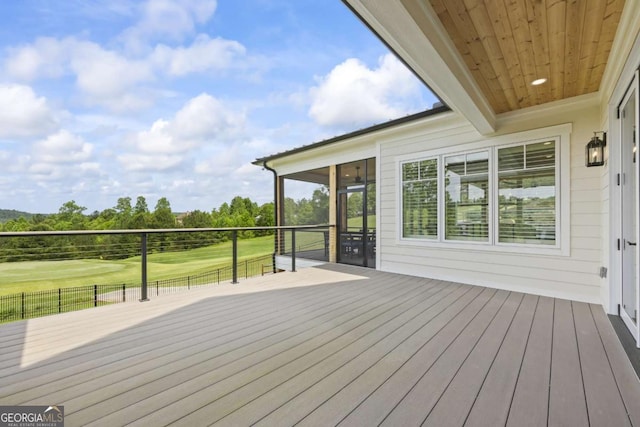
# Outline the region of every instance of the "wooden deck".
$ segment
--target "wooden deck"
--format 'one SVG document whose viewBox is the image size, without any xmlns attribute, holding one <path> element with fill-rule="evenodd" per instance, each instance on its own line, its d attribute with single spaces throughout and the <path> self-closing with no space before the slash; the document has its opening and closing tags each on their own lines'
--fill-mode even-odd
<svg viewBox="0 0 640 427">
<path fill-rule="evenodd" d="M 328 265 L 173 295 L 156 298 L 149 302 L 121 304 L 0 326 L 0 405 L 26 404 L 65 405 L 66 426 L 94 425 L 185 426 L 223 425 L 392 426 L 428 425 L 433 426 L 588 426 L 640 426 L 640 384 L 601 306 L 379 272 L 340 265 Z"/>
</svg>

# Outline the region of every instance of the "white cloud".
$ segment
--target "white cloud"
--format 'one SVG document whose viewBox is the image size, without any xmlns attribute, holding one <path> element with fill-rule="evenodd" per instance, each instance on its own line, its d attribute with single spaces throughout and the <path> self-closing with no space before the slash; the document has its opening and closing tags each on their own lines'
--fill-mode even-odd
<svg viewBox="0 0 640 427">
<path fill-rule="evenodd" d="M 159 95 L 159 91 L 151 89 L 150 85 L 166 76 L 182 77 L 189 74 L 223 70 L 233 67 L 239 58 L 245 55 L 245 47 L 238 42 L 219 38 L 213 39 L 206 35 L 198 35 L 190 46 L 169 47 L 161 44 L 156 46 L 154 50 L 143 55 L 127 55 L 115 49 L 107 49 L 94 42 L 68 37 L 63 39 L 47 38 L 39 38 L 32 44 L 10 49 L 4 64 L 5 73 L 12 79 L 22 81 L 30 81 L 42 78 L 58 78 L 69 75 L 75 77 L 75 85 L 82 95 L 85 103 L 91 106 L 101 106 L 113 112 L 124 113 L 141 110 L 151 105 Z"/>
<path fill-rule="evenodd" d="M 158 37 L 167 38 L 173 41 L 182 41 L 183 37 L 194 33 L 196 25 L 207 22 L 214 15 L 217 5 L 217 0 L 149 0 L 141 6 L 141 18 L 138 23 L 124 31 L 121 37 L 131 51 L 139 51 L 143 48 L 147 40 Z"/>
<path fill-rule="evenodd" d="M 0 85 L 0 138 L 8 139 L 17 138 L 26 138 L 43 136 L 57 129 L 58 125 L 53 113 L 49 107 L 46 98 L 37 96 L 29 86 L 11 84 L 13 85 Z"/>
<path fill-rule="evenodd" d="M 221 102 L 208 94 L 201 94 L 187 102 L 175 115 L 171 120 L 156 120 L 149 130 L 142 131 L 130 136 L 129 145 L 133 150 L 129 153 L 123 154 L 117 157 L 125 169 L 139 171 L 158 171 L 174 168 L 183 163 L 189 154 L 193 155 L 206 144 L 207 148 L 216 147 L 226 150 L 231 147 L 233 138 L 242 134 L 245 123 L 244 114 L 232 111 Z"/>
<path fill-rule="evenodd" d="M 93 103 L 105 106 L 114 111 L 129 111 L 136 110 L 147 105 L 149 101 L 140 96 L 140 85 L 153 80 L 154 76 L 153 70 L 147 61 L 129 59 L 114 51 L 106 50 L 94 43 L 86 42 L 80 42 L 75 46 L 69 66 L 76 76 L 76 82 L 78 87 L 85 95 L 90 104 Z"/>
<path fill-rule="evenodd" d="M 45 163 L 81 163 L 90 159 L 93 151 L 93 146 L 85 141 L 80 137 L 71 133 L 66 130 L 60 130 L 60 131 L 34 144 L 33 156 L 37 161 Z"/>
<path fill-rule="evenodd" d="M 410 110 L 407 106 L 413 104 L 412 100 L 420 96 L 420 85 L 412 74 L 391 53 L 380 58 L 378 69 L 370 69 L 358 59 L 349 59 L 335 67 L 327 76 L 318 79 L 318 85 L 310 90 L 311 104 L 308 115 L 319 124 L 325 126 L 361 125 L 390 120 L 408 114 Z"/>
<path fill-rule="evenodd" d="M 223 139 L 236 134 L 245 127 L 245 117 L 243 113 L 234 112 L 220 101 L 208 94 L 203 93 L 187 102 L 183 108 L 177 112 L 174 120 L 172 124 L 172 134 L 179 138 L 202 141 L 214 139 Z"/>
<path fill-rule="evenodd" d="M 245 54 L 246 50 L 243 45 L 235 41 L 227 40 L 220 38 L 211 39 L 209 36 L 201 34 L 194 41 L 190 46 L 173 48 L 163 45 L 157 45 L 151 56 L 151 60 L 159 69 L 166 70 L 167 74 L 175 76 L 183 76 L 187 74 L 212 70 L 219 70 L 229 68 L 233 63 L 234 59 Z"/>
<path fill-rule="evenodd" d="M 156 74 L 151 62 L 145 58 L 141 59 L 129 58 L 114 50 L 108 50 L 93 42 L 68 37 L 63 39 L 45 38 L 37 39 L 33 44 L 11 49 L 5 63 L 5 71 L 9 77 L 19 80 L 32 80 L 40 78 L 57 78 L 68 75 L 75 76 L 76 87 L 81 91 L 87 104 L 107 107 L 110 111 L 121 112 L 134 111 L 147 106 L 152 100 L 145 96 L 143 85 L 154 80 Z"/>
<path fill-rule="evenodd" d="M 8 58 L 5 64 L 5 71 L 9 77 L 22 81 L 32 81 L 38 78 L 43 77 L 54 78 L 62 76 L 65 72 L 64 63 L 68 53 L 64 43 L 55 38 L 45 37 L 37 38 L 33 44 L 8 49 Z"/>
<path fill-rule="evenodd" d="M 125 153 L 117 157 L 119 161 L 127 171 L 164 171 L 172 169 L 180 165 L 183 161 L 183 157 L 178 155 L 158 154 Z"/>
</svg>

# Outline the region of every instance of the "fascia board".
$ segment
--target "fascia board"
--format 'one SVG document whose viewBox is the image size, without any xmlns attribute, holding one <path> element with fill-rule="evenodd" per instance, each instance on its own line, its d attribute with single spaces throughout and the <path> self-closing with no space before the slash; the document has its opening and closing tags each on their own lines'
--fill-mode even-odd
<svg viewBox="0 0 640 427">
<path fill-rule="evenodd" d="M 483 135 L 492 134 L 496 128 L 496 115 L 478 86 L 440 21 L 428 2 L 419 2 L 403 0 L 343 0 L 415 72 L 449 107 L 462 115 Z"/>
</svg>

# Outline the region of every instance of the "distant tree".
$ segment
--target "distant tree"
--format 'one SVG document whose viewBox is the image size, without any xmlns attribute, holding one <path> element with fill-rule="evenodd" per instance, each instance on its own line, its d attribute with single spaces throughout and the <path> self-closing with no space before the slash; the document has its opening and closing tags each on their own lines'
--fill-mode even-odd
<svg viewBox="0 0 640 427">
<path fill-rule="evenodd" d="M 115 207 L 115 210 L 118 215 L 130 215 L 132 212 L 131 198 L 129 197 L 120 197 L 122 198 L 118 198 L 117 203 Z"/>
<path fill-rule="evenodd" d="M 183 217 L 182 221 L 185 228 L 212 228 L 212 218 L 209 213 L 197 210 L 195 210 L 188 213 Z"/>
<path fill-rule="evenodd" d="M 143 212 L 135 212 L 129 221 L 127 228 L 136 230 L 145 229 L 149 228 L 150 218 L 150 214 Z"/>
<path fill-rule="evenodd" d="M 322 186 L 315 190 L 314 190 L 311 202 L 313 213 L 312 223 L 316 224 L 327 224 L 329 221 L 329 192 L 327 186 Z"/>
<path fill-rule="evenodd" d="M 297 202 L 293 199 L 289 197 L 284 199 L 284 225 L 299 225 L 298 218 L 298 206 Z"/>
<path fill-rule="evenodd" d="M 211 228 L 213 221 L 210 213 L 196 210 L 186 214 L 182 219 L 183 228 Z M 186 249 L 200 247 L 208 245 L 212 236 L 201 233 L 181 233 L 177 236 L 182 245 L 182 247 Z"/>
<path fill-rule="evenodd" d="M 35 214 L 31 217 L 31 221 L 33 225 L 38 224 L 44 223 L 47 219 L 48 218 L 46 215 L 40 214 Z"/>
<path fill-rule="evenodd" d="M 73 199 L 63 204 L 59 209 L 57 216 L 57 220 L 54 227 L 55 230 L 82 230 L 87 228 L 87 219 L 82 213 L 88 208 L 78 205 Z"/>
<path fill-rule="evenodd" d="M 65 221 L 71 221 L 74 217 L 78 215 L 82 215 L 87 208 L 80 206 L 73 200 L 72 200 L 63 204 L 59 209 L 58 215 L 60 220 Z"/>
<path fill-rule="evenodd" d="M 165 197 L 161 197 L 158 201 L 153 212 L 152 227 L 157 229 L 166 228 L 176 228 L 176 219 L 174 214 L 172 213 L 170 203 Z"/>
<path fill-rule="evenodd" d="M 25 217 L 19 217 L 21 218 L 14 219 L 9 221 L 4 224 L 4 231 L 11 232 L 29 231 L 32 225 Z"/>
<path fill-rule="evenodd" d="M 171 208 L 170 203 L 166 197 L 162 197 L 156 203 L 154 211 L 157 211 L 163 209 L 167 210 L 171 212 Z"/>
<path fill-rule="evenodd" d="M 0 209 L 0 223 L 3 223 L 13 219 L 17 219 L 23 217 L 27 219 L 30 219 L 34 214 L 29 213 L 27 212 L 14 210 Z"/>
<path fill-rule="evenodd" d="M 118 199 L 115 207 L 116 217 L 116 228 L 121 229 L 125 229 L 129 228 L 129 223 L 131 219 L 133 211 L 130 197 L 123 197 Z"/>
<path fill-rule="evenodd" d="M 151 227 L 155 229 L 170 229 L 177 228 L 176 219 L 175 215 L 172 213 L 169 201 L 165 197 L 161 197 L 158 201 L 152 214 Z M 150 246 L 155 250 L 165 251 L 170 249 L 172 240 L 179 241 L 181 237 L 177 236 L 170 237 L 165 234 L 154 234 L 150 240 Z"/>
<path fill-rule="evenodd" d="M 146 200 L 143 196 L 138 196 L 136 202 L 136 204 L 133 211 L 134 215 L 137 214 L 145 214 L 149 212 L 149 211 Z"/>
<path fill-rule="evenodd" d="M 268 227 L 275 226 L 275 218 L 274 203 L 270 202 L 262 205 L 258 210 L 258 214 L 256 218 L 256 226 L 263 227 Z M 256 232 L 257 236 L 269 235 L 273 234 L 273 231 L 269 230 L 261 230 Z"/>
</svg>

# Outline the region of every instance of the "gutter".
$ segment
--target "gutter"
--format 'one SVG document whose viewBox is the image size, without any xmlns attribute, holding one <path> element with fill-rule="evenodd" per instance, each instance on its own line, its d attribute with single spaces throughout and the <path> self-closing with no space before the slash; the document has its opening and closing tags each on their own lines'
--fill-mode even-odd
<svg viewBox="0 0 640 427">
<path fill-rule="evenodd" d="M 264 160 L 262 165 L 264 169 L 272 172 L 274 177 L 274 189 L 273 187 L 274 195 L 274 225 L 278 227 L 278 217 L 279 213 L 278 206 L 278 175 L 276 170 L 272 168 L 267 165 L 267 160 Z M 275 256 L 278 252 L 278 235 L 279 231 L 274 232 L 274 246 L 273 267 L 273 271 L 276 272 L 276 265 Z"/>
</svg>

